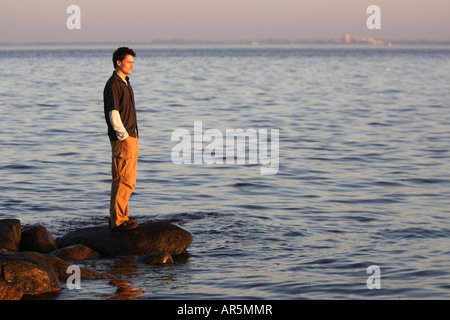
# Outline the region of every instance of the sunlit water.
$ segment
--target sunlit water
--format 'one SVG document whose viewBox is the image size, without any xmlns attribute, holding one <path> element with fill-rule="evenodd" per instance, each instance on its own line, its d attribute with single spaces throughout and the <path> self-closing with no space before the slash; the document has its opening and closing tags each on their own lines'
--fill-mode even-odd
<svg viewBox="0 0 450 320">
<path fill-rule="evenodd" d="M 137 187 L 130 201 L 132 215 L 140 221 L 167 219 L 191 232 L 194 240 L 187 253 L 167 266 L 145 266 L 127 258 L 87 262 L 85 265 L 121 275 L 119 280 L 82 281 L 82 290 L 65 290 L 51 299 L 357 299 L 450 298 L 450 89 L 450 47 L 137 47 L 134 72 L 130 79 L 136 96 L 140 134 L 140 150 Z M 115 47 L 0 48 L 0 107 L 2 122 L 0 133 L 1 218 L 19 218 L 24 225 L 38 223 L 48 228 L 56 237 L 76 228 L 107 223 L 110 181 L 110 149 L 103 117 L 102 90 L 112 71 L 111 55 Z M 182 127 L 193 133 L 194 121 L 202 121 L 203 129 L 279 129 L 279 170 L 275 176 L 260 175 L 261 164 L 174 165 L 170 153 L 177 142 L 171 141 L 171 132 Z M 367 267 L 377 265 L 381 273 L 381 289 L 367 289 Z"/>
</svg>

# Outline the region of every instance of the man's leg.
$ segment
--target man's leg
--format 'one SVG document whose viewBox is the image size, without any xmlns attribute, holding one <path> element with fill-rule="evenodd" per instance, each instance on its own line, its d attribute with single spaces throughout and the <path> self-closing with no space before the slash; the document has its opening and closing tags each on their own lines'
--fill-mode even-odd
<svg viewBox="0 0 450 320">
<path fill-rule="evenodd" d="M 111 195 L 110 206 L 111 226 L 116 227 L 129 220 L 129 207 L 128 200 L 136 185 L 137 162 L 138 154 L 138 138 L 129 137 L 124 141 L 115 141 L 111 142 L 112 150 L 112 176 Z"/>
</svg>

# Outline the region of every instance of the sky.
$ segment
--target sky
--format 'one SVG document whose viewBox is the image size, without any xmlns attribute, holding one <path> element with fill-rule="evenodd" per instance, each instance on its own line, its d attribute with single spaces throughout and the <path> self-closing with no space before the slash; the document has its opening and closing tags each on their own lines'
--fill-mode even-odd
<svg viewBox="0 0 450 320">
<path fill-rule="evenodd" d="M 215 41 L 255 41 L 267 39 L 306 40 L 317 40 L 340 39 L 345 33 L 357 37 L 372 37 L 385 40 L 450 40 L 450 0 L 200 0 L 48 0 L 32 1 L 16 0 L 3 2 L 0 8 L 0 43 L 73 42 L 145 42 L 175 39 Z M 380 9 L 381 29 L 369 30 L 365 24 L 370 15 L 366 12 L 369 5 L 378 5 Z M 71 15 L 66 12 L 69 5 L 77 5 L 80 9 L 80 29 L 68 29 L 66 22 Z"/>
</svg>

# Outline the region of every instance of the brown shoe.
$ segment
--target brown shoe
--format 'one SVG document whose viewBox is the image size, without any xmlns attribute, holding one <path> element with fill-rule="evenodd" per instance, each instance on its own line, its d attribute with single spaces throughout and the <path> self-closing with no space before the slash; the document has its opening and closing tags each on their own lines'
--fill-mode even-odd
<svg viewBox="0 0 450 320">
<path fill-rule="evenodd" d="M 129 220 L 122 223 L 121 225 L 111 228 L 113 232 L 114 231 L 125 231 L 132 230 L 136 229 L 139 225 L 134 219 L 129 219 Z"/>
</svg>

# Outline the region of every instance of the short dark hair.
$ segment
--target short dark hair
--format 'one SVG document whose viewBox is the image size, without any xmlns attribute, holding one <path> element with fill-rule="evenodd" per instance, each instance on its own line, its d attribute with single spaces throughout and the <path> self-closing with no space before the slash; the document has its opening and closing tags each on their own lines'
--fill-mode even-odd
<svg viewBox="0 0 450 320">
<path fill-rule="evenodd" d="M 117 67 L 117 61 L 123 61 L 127 55 L 132 55 L 134 58 L 136 55 L 136 53 L 131 49 L 127 47 L 119 47 L 113 54 L 113 59 L 112 57 L 114 68 L 115 70 Z"/>
</svg>

